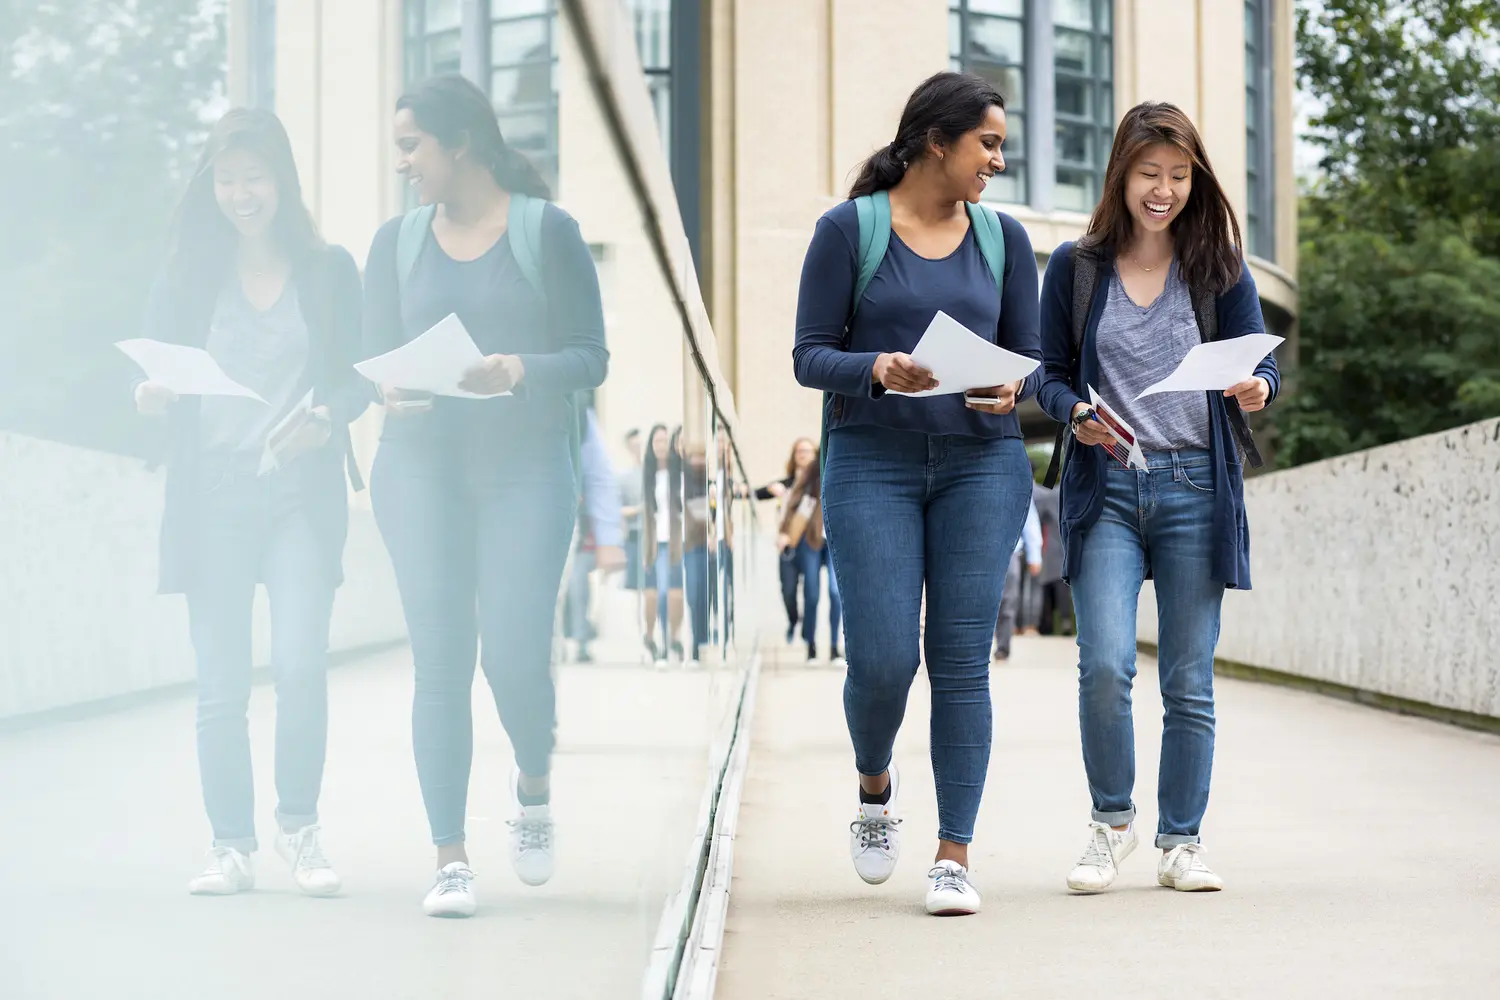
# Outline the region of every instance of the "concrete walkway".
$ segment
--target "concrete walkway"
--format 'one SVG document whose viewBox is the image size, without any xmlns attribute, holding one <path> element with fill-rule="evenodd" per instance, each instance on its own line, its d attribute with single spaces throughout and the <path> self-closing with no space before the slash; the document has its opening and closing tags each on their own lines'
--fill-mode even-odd
<svg viewBox="0 0 1500 1000">
<path fill-rule="evenodd" d="M 1064 877 L 1085 845 L 1089 802 L 1078 749 L 1075 653 L 1071 640 L 1018 639 L 1014 659 L 994 671 L 996 746 L 971 861 L 987 910 L 972 918 L 937 920 L 922 911 L 923 878 L 936 838 L 935 803 L 927 751 L 928 685 L 918 678 L 897 752 L 904 769 L 905 853 L 895 878 L 879 888 L 858 881 L 846 852 L 856 788 L 841 703 L 842 674 L 828 669 L 768 665 L 761 680 L 753 746 L 735 852 L 735 879 L 718 991 L 719 1000 L 1171 997 L 1214 998 L 1486 998 L 1500 995 L 1500 739 L 1294 691 L 1223 679 L 1218 686 L 1219 735 L 1214 790 L 1204 830 L 1209 862 L 1227 879 L 1224 893 L 1188 895 L 1155 886 L 1155 851 L 1145 839 L 1108 895 L 1076 898 L 1065 891 Z M 1143 658 L 1136 696 L 1139 823 L 1147 833 L 1155 828 L 1155 784 L 1161 716 L 1153 663 Z"/>
<path fill-rule="evenodd" d="M 0 996 L 8 1000 L 200 1000 L 344 1000 L 522 997 L 595 999 L 638 996 L 664 902 L 680 886 L 708 772 L 708 743 L 715 720 L 731 709 L 737 680 L 725 670 L 659 672 L 639 665 L 563 667 L 559 679 L 560 728 L 554 779 L 559 874 L 543 889 L 527 889 L 513 876 L 507 856 L 509 746 L 482 680 L 474 692 L 476 743 L 468 828 L 482 911 L 469 922 L 425 918 L 419 905 L 432 877 L 433 857 L 410 749 L 411 661 L 403 650 L 332 672 L 330 746 L 322 810 L 326 849 L 346 882 L 342 898 L 310 899 L 299 895 L 271 845 L 273 696 L 267 687 L 256 688 L 251 713 L 262 851 L 257 857 L 258 890 L 231 898 L 190 898 L 185 884 L 201 867 L 210 836 L 200 803 L 190 696 L 80 722 L 47 726 L 0 736 Z"/>
</svg>

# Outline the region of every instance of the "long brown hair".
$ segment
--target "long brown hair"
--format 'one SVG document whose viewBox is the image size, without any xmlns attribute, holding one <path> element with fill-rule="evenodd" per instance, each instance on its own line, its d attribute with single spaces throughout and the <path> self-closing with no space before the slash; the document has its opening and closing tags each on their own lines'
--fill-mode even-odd
<svg viewBox="0 0 1500 1000">
<path fill-rule="evenodd" d="M 796 454 L 799 447 L 804 443 L 812 446 L 814 453 L 813 462 L 816 463 L 818 458 L 818 444 L 809 438 L 803 437 L 794 441 L 786 464 L 786 478 L 795 480 L 798 470 L 796 464 Z"/>
<path fill-rule="evenodd" d="M 279 249 L 294 266 L 303 264 L 310 255 L 325 245 L 305 201 L 290 141 L 282 122 L 270 110 L 237 108 L 228 111 L 211 129 L 203 152 L 176 213 L 169 270 L 185 280 L 219 281 L 228 273 L 239 234 L 219 208 L 214 191 L 213 164 L 218 156 L 229 149 L 244 149 L 261 159 L 274 178 L 279 202 L 273 227 Z"/>
<path fill-rule="evenodd" d="M 1177 106 L 1164 102 L 1144 102 L 1127 112 L 1117 127 L 1104 182 L 1104 192 L 1092 216 L 1087 233 L 1079 242 L 1080 249 L 1102 256 L 1120 252 L 1131 243 L 1134 219 L 1125 200 L 1129 173 L 1140 155 L 1150 146 L 1167 143 L 1183 152 L 1192 162 L 1192 188 L 1186 204 L 1172 224 L 1171 231 L 1181 273 L 1191 287 L 1209 289 L 1217 295 L 1225 293 L 1239 281 L 1242 264 L 1242 234 L 1234 210 L 1212 170 L 1201 135 L 1191 119 Z"/>
</svg>

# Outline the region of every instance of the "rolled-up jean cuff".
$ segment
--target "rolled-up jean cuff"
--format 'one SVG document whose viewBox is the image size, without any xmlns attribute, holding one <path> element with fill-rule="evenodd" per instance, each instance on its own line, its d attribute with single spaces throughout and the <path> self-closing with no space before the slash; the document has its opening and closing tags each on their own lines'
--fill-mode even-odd
<svg viewBox="0 0 1500 1000">
<path fill-rule="evenodd" d="M 276 820 L 280 829 L 289 832 L 295 832 L 318 823 L 318 817 L 316 813 L 296 814 L 288 813 L 278 810 L 276 814 Z"/>
<path fill-rule="evenodd" d="M 258 850 L 258 840 L 253 837 L 248 838 L 231 838 L 227 839 L 215 838 L 213 848 L 229 848 L 246 855 L 254 853 Z"/>
<path fill-rule="evenodd" d="M 958 834 L 951 831 L 940 828 L 938 836 L 940 840 L 963 845 L 971 844 L 973 838 L 972 834 Z"/>
<path fill-rule="evenodd" d="M 1158 849 L 1169 850 L 1182 845 L 1201 843 L 1201 838 L 1196 835 L 1158 834 L 1155 840 L 1155 845 Z"/>
<path fill-rule="evenodd" d="M 894 755 L 887 757 L 885 764 L 877 769 L 872 771 L 866 771 L 856 760 L 856 766 L 857 772 L 861 777 L 876 778 L 886 775 L 889 770 Z"/>
<path fill-rule="evenodd" d="M 1133 822 L 1136 816 L 1136 809 L 1132 808 L 1127 810 L 1115 812 L 1103 812 L 1096 810 L 1092 811 L 1092 819 L 1096 822 L 1105 824 L 1112 827 L 1125 826 Z"/>
<path fill-rule="evenodd" d="M 433 842 L 434 846 L 440 847 L 463 843 L 466 841 L 466 835 L 462 832 L 442 837 L 434 837 Z"/>
</svg>

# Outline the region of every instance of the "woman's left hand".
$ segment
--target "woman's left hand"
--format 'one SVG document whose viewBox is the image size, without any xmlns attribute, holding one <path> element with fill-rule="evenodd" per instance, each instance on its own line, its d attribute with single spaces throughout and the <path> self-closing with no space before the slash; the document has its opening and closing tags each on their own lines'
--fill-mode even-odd
<svg viewBox="0 0 1500 1000">
<path fill-rule="evenodd" d="M 966 396 L 980 396 L 993 398 L 995 402 L 982 405 L 966 401 L 966 407 L 977 412 L 1001 415 L 1009 413 L 1014 409 L 1017 397 L 1023 384 L 1022 380 L 1009 384 L 981 389 L 968 390 Z"/>
<path fill-rule="evenodd" d="M 491 396 L 509 392 L 523 380 L 525 373 L 524 364 L 518 356 L 497 354 L 485 357 L 481 363 L 468 371 L 459 385 L 461 389 L 481 396 Z"/>
<path fill-rule="evenodd" d="M 1228 397 L 1234 397 L 1245 412 L 1254 412 L 1263 409 L 1267 404 L 1270 394 L 1270 388 L 1267 380 L 1257 376 L 1252 377 L 1225 390 L 1224 395 Z"/>
<path fill-rule="evenodd" d="M 307 416 L 288 433 L 284 441 L 272 442 L 272 447 L 277 450 L 281 462 L 286 463 L 302 455 L 322 448 L 331 439 L 331 419 L 328 407 L 318 406 L 308 411 Z"/>
</svg>

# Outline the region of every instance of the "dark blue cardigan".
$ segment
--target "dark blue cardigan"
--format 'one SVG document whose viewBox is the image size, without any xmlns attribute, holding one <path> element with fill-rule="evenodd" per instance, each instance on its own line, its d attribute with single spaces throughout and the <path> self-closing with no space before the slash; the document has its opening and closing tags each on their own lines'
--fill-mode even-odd
<svg viewBox="0 0 1500 1000">
<path fill-rule="evenodd" d="M 329 443 L 317 452 L 302 457 L 290 468 L 302 477 L 306 509 L 333 579 L 342 583 L 342 556 L 347 534 L 347 490 L 345 461 L 350 452 L 348 424 L 363 413 L 373 399 L 373 389 L 351 366 L 360 359 L 362 289 L 360 275 L 352 256 L 341 247 L 328 245 L 294 268 L 292 278 L 309 335 L 309 371 L 315 406 L 328 406 L 334 429 Z M 197 463 L 199 455 L 199 397 L 185 397 L 172 406 L 169 416 L 171 435 L 160 540 L 159 593 L 182 593 L 190 583 L 191 556 L 197 531 Z M 203 348 L 222 283 L 168 272 L 156 281 L 147 300 L 142 337 Z"/>
<path fill-rule="evenodd" d="M 1038 395 L 1039 404 L 1055 420 L 1066 423 L 1090 385 L 1100 384 L 1095 336 L 1108 296 L 1102 292 L 1114 275 L 1113 259 L 1104 254 L 1099 261 L 1097 289 L 1076 368 L 1072 362 L 1072 311 L 1073 243 L 1064 243 L 1052 254 L 1044 277 L 1040 306 L 1041 337 L 1044 360 L 1044 379 Z M 1211 450 L 1214 457 L 1213 579 L 1235 589 L 1250 589 L 1249 534 L 1243 494 L 1243 466 L 1228 415 L 1228 405 L 1236 405 L 1220 392 L 1208 392 L 1211 421 Z M 1107 455 L 1101 447 L 1081 447 L 1069 434 L 1061 484 L 1061 531 L 1064 549 L 1064 579 L 1071 579 L 1071 570 L 1078 565 L 1083 537 L 1102 513 Z M 1217 298 L 1218 335 L 1221 340 L 1265 331 L 1257 290 L 1247 264 L 1242 264 L 1239 282 Z M 1279 394 L 1280 378 L 1273 354 L 1266 357 L 1254 372 L 1268 381 L 1271 401 Z"/>
</svg>

